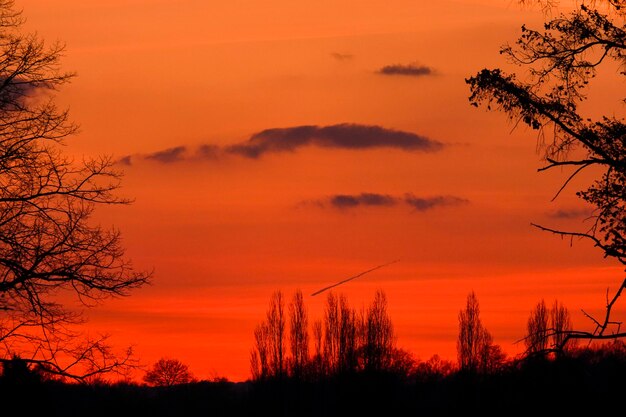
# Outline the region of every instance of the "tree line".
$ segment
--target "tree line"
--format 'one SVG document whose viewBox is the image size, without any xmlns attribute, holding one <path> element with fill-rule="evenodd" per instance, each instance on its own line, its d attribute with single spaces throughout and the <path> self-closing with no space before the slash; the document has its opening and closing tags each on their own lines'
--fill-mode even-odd
<svg viewBox="0 0 626 417">
<path fill-rule="evenodd" d="M 296 291 L 286 308 L 284 294 L 278 290 L 271 297 L 265 319 L 254 329 L 254 346 L 251 353 L 251 370 L 253 379 L 260 380 L 289 377 L 300 378 L 311 378 L 363 371 L 368 372 L 376 372 L 384 370 L 400 370 L 406 366 L 405 354 L 397 348 L 395 331 L 387 310 L 387 299 L 384 292 L 377 291 L 370 305 L 365 309 L 358 311 L 350 306 L 346 297 L 330 292 L 326 299 L 323 320 L 316 320 L 311 323 L 312 334 L 309 333 L 309 316 L 301 291 Z"/>
<path fill-rule="evenodd" d="M 457 364 L 443 360 L 436 355 L 424 362 L 416 360 L 409 352 L 398 347 L 394 326 L 388 312 L 388 302 L 385 292 L 378 290 L 368 307 L 358 310 L 350 306 L 345 295 L 329 292 L 325 304 L 323 318 L 310 323 L 302 292 L 297 290 L 286 305 L 284 293 L 277 291 L 272 294 L 265 317 L 254 329 L 254 341 L 250 361 L 252 379 L 258 381 L 289 378 L 302 379 L 312 379 L 363 372 L 369 373 L 390 372 L 405 375 L 416 374 L 445 376 L 457 371 L 464 374 L 494 374 L 520 361 L 538 358 L 554 358 L 573 351 L 576 342 L 565 337 L 572 328 L 569 310 L 556 299 L 549 309 L 543 299 L 530 311 L 527 323 L 527 333 L 518 341 L 525 343 L 525 352 L 517 358 L 508 358 L 500 345 L 494 343 L 493 337 L 482 322 L 478 298 L 473 290 L 467 297 L 465 306 L 458 313 Z"/>
</svg>

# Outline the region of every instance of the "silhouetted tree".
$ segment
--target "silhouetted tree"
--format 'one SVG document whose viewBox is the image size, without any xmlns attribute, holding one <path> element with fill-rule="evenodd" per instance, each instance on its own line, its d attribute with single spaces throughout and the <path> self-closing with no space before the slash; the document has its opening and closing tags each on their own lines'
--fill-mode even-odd
<svg viewBox="0 0 626 417">
<path fill-rule="evenodd" d="M 99 373 L 117 369 L 128 360 L 128 356 L 116 357 L 105 343 L 105 338 L 79 339 L 69 326 L 80 322 L 80 317 L 59 304 L 59 292 L 73 292 L 84 305 L 94 304 L 107 297 L 123 295 L 145 283 L 149 275 L 135 272 L 126 260 L 118 231 L 91 225 L 90 218 L 97 205 L 124 204 L 129 201 L 116 196 L 121 173 L 114 169 L 112 158 L 100 157 L 76 163 L 61 153 L 65 138 L 76 132 L 76 126 L 69 119 L 68 112 L 55 107 L 53 93 L 72 78 L 73 74 L 59 71 L 59 63 L 64 47 L 57 43 L 47 46 L 34 34 L 21 33 L 23 19 L 12 0 L 0 0 L 0 361 L 10 361 L 16 353 L 30 364 L 40 364 L 46 372 L 82 379 Z"/>
<path fill-rule="evenodd" d="M 323 328 L 321 320 L 317 320 L 313 322 L 313 327 L 314 355 L 312 362 L 313 370 L 313 374 L 318 377 L 324 374 L 324 368 L 323 345 Z"/>
<path fill-rule="evenodd" d="M 485 334 L 484 345 L 481 354 L 480 371 L 485 374 L 495 374 L 503 369 L 507 362 L 507 357 L 500 345 L 494 344 L 492 336 L 487 330 Z"/>
<path fill-rule="evenodd" d="M 269 334 L 270 346 L 270 365 L 272 370 L 272 374 L 277 377 L 283 377 L 286 371 L 285 336 L 286 320 L 284 310 L 284 299 L 281 291 L 277 291 L 272 295 L 267 315 L 267 327 Z"/>
<path fill-rule="evenodd" d="M 453 373 L 456 369 L 453 362 L 442 359 L 439 355 L 435 354 L 427 362 L 418 362 L 415 366 L 415 374 L 418 380 L 425 382 L 435 382 L 440 381 Z"/>
<path fill-rule="evenodd" d="M 559 354 L 564 352 L 566 340 L 566 336 L 571 330 L 571 322 L 568 309 L 556 300 L 554 302 L 552 308 L 548 309 L 545 304 L 544 300 L 541 300 L 531 312 L 528 320 L 527 329 L 527 335 L 524 340 L 527 349 L 525 353 L 529 356 L 546 355 L 552 352 Z M 573 345 L 574 340 L 570 340 L 568 344 Z"/>
<path fill-rule="evenodd" d="M 393 325 L 387 311 L 387 300 L 384 292 L 378 291 L 368 309 L 358 313 L 350 306 L 346 297 L 329 291 L 326 301 L 323 320 L 313 321 L 313 357 L 309 356 L 308 316 L 301 292 L 297 291 L 289 305 L 289 343 L 291 354 L 288 362 L 291 376 L 297 378 L 305 377 L 313 379 L 344 374 L 354 374 L 363 370 L 392 372 L 402 375 L 409 375 L 415 362 L 409 353 L 396 348 Z M 285 375 L 278 364 L 280 341 L 284 344 L 280 330 L 284 319 L 282 313 L 282 294 L 277 292 L 273 294 L 265 320 L 256 327 L 254 333 L 254 344 L 250 358 L 251 372 L 254 380 L 269 379 Z"/>
<path fill-rule="evenodd" d="M 272 377 L 279 378 L 286 376 L 285 337 L 285 325 L 284 302 L 281 290 L 272 294 L 266 316 L 266 320 L 257 326 L 254 333 L 255 341 L 255 347 L 251 354 L 251 371 L 255 379 Z"/>
<path fill-rule="evenodd" d="M 548 346 L 548 327 L 549 313 L 543 298 L 530 313 L 527 324 L 527 335 L 525 339 L 525 343 L 528 355 L 534 355 L 545 352 Z"/>
<path fill-rule="evenodd" d="M 390 372 L 403 377 L 407 377 L 414 374 L 417 365 L 416 361 L 411 353 L 405 349 L 393 347 L 389 355 L 390 358 L 386 366 L 380 370 L 383 371 Z"/>
<path fill-rule="evenodd" d="M 555 168 L 571 168 L 572 172 L 555 197 L 559 195 L 572 178 L 585 169 L 593 167 L 601 174 L 588 188 L 577 192 L 577 196 L 594 207 L 591 228 L 581 231 L 564 231 L 536 225 L 540 229 L 562 236 L 588 239 L 607 256 L 626 266 L 626 123 L 611 109 L 607 109 L 604 117 L 594 120 L 578 106 L 585 100 L 589 83 L 597 74 L 597 68 L 604 63 L 617 64 L 622 70 L 626 64 L 626 3 L 622 0 L 609 0 L 596 2 L 580 2 L 573 12 L 549 20 L 542 31 L 533 30 L 523 26 L 521 36 L 515 46 L 505 46 L 500 51 L 512 62 L 527 69 L 526 81 L 522 81 L 514 74 L 507 74 L 499 69 L 485 69 L 467 80 L 471 88 L 470 103 L 476 106 L 485 102 L 489 110 L 493 106 L 503 111 L 516 123 L 522 123 L 539 131 L 540 142 L 547 165 L 539 171 Z M 611 320 L 611 311 L 626 285 L 626 279 L 622 279 L 613 297 L 608 299 L 604 318 L 597 319 L 589 315 L 596 326 L 594 332 L 568 331 L 562 343 L 573 338 L 602 339 L 626 336 L 626 333 L 606 333 L 610 326 L 616 323 Z M 549 2 L 539 1 L 548 7 Z"/>
<path fill-rule="evenodd" d="M 43 378 L 40 368 L 34 366 L 16 355 L 11 360 L 7 360 L 2 363 L 0 376 L 3 382 L 13 385 L 26 385 L 40 382 Z"/>
<path fill-rule="evenodd" d="M 341 324 L 338 297 L 332 292 L 328 292 L 325 309 L 324 324 L 324 353 L 323 353 L 325 372 L 332 374 L 338 370 L 340 353 L 340 338 L 341 332 L 340 328 Z"/>
<path fill-rule="evenodd" d="M 461 371 L 469 373 L 477 373 L 486 372 L 494 367 L 494 360 L 499 360 L 499 355 L 500 349 L 494 347 L 492 337 L 483 325 L 480 318 L 480 309 L 478 299 L 473 291 L 467 296 L 466 307 L 459 312 L 459 333 L 457 343 L 457 352 L 459 367 Z"/>
<path fill-rule="evenodd" d="M 292 375 L 297 378 L 301 377 L 303 371 L 307 365 L 309 360 L 309 344 L 308 321 L 308 316 L 306 308 L 304 304 L 302 292 L 299 289 L 294 295 L 292 301 L 289 306 L 290 328 L 291 367 Z"/>
<path fill-rule="evenodd" d="M 263 322 L 256 326 L 254 332 L 255 346 L 251 353 L 251 369 L 252 375 L 254 380 L 265 379 L 271 375 L 270 360 L 270 343 L 269 330 L 266 322 Z"/>
<path fill-rule="evenodd" d="M 326 303 L 324 323 L 324 338 L 323 359 L 325 372 L 330 375 L 340 372 L 347 372 L 356 370 L 358 367 L 358 350 L 359 330 L 357 314 L 349 305 L 345 296 L 343 295 L 336 296 L 333 292 L 329 292 Z"/>
<path fill-rule="evenodd" d="M 356 311 L 350 307 L 346 297 L 342 295 L 339 298 L 339 321 L 340 325 L 339 330 L 339 351 L 338 366 L 340 372 L 352 372 L 357 370 L 358 366 L 358 344 L 359 336 L 358 329 L 359 329 Z"/>
<path fill-rule="evenodd" d="M 566 335 L 572 331 L 572 325 L 568 309 L 561 303 L 557 300 L 555 300 L 550 313 L 550 320 L 552 331 L 552 345 L 557 351 L 557 353 L 562 352 L 575 344 L 575 340 L 566 340 Z M 568 346 L 565 346 L 567 342 Z"/>
<path fill-rule="evenodd" d="M 189 383 L 194 381 L 193 375 L 191 374 L 187 365 L 175 359 L 160 358 L 153 366 L 151 370 L 147 371 L 143 378 L 146 383 L 153 386 L 170 386 Z"/>
<path fill-rule="evenodd" d="M 374 299 L 367 312 L 367 316 L 365 322 L 365 338 L 363 350 L 364 362 L 364 366 L 366 370 L 378 371 L 390 368 L 392 357 L 395 347 L 395 337 L 392 323 L 387 311 L 387 301 L 385 293 L 381 291 L 377 291 Z"/>
</svg>

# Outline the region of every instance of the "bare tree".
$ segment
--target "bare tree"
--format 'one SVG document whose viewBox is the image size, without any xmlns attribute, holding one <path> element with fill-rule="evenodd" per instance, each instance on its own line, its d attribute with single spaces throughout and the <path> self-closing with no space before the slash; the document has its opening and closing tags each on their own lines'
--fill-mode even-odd
<svg viewBox="0 0 626 417">
<path fill-rule="evenodd" d="M 568 309 L 561 303 L 557 300 L 554 301 L 552 308 L 548 309 L 544 301 L 542 299 L 531 312 L 528 320 L 527 329 L 527 334 L 524 340 L 526 347 L 526 356 L 531 357 L 541 355 L 545 356 L 553 353 L 558 355 L 564 353 L 566 348 L 572 346 L 575 340 L 570 340 L 566 347 L 566 337 L 571 331 L 572 327 Z"/>
<path fill-rule="evenodd" d="M 319 377 L 358 372 L 363 370 L 388 371 L 407 374 L 411 371 L 414 361 L 408 353 L 396 348 L 393 326 L 387 311 L 387 300 L 384 292 L 378 291 L 366 312 L 357 313 L 355 309 L 350 306 L 346 297 L 329 292 L 327 296 L 323 320 L 313 321 L 313 356 L 309 358 L 308 316 L 301 292 L 297 291 L 289 305 L 289 343 L 291 354 L 288 363 L 291 376 L 297 378 L 304 376 L 305 371 L 309 377 Z M 261 380 L 285 375 L 286 368 L 280 366 L 280 350 L 284 342 L 284 318 L 282 312 L 282 293 L 276 292 L 272 296 L 265 320 L 256 327 L 254 333 L 255 344 L 251 352 L 250 362 L 253 380 Z"/>
<path fill-rule="evenodd" d="M 338 343 L 339 349 L 339 356 L 337 360 L 338 364 L 338 370 L 341 372 L 353 372 L 357 370 L 358 364 L 358 346 L 357 344 L 359 339 L 357 319 L 356 311 L 350 307 L 346 297 L 342 295 L 339 298 L 339 338 Z"/>
<path fill-rule="evenodd" d="M 531 312 L 527 324 L 527 334 L 525 341 L 528 355 L 534 355 L 544 353 L 548 347 L 549 313 L 544 300 L 542 299 Z"/>
<path fill-rule="evenodd" d="M 272 374 L 277 377 L 282 377 L 286 374 L 285 337 L 285 329 L 286 321 L 284 311 L 284 299 L 281 291 L 277 291 L 272 295 L 269 308 L 267 314 L 267 327 L 269 334 L 270 346 L 270 365 Z"/>
<path fill-rule="evenodd" d="M 568 345 L 566 345 L 566 337 L 572 330 L 572 325 L 569 312 L 565 306 L 556 299 L 550 312 L 550 320 L 552 331 L 552 344 L 555 349 L 557 349 L 557 354 L 561 353 L 569 347 L 574 346 L 575 339 L 569 341 Z"/>
<path fill-rule="evenodd" d="M 254 331 L 255 347 L 251 353 L 251 370 L 253 379 L 258 380 L 266 379 L 271 375 L 270 362 L 270 345 L 269 330 L 266 322 L 262 322 L 261 324 L 257 325 Z"/>
<path fill-rule="evenodd" d="M 358 320 L 356 312 L 350 307 L 344 294 L 337 296 L 331 292 L 328 295 L 325 311 L 324 330 L 324 351 L 323 360 L 326 373 L 330 375 L 342 372 L 348 372 L 356 370 L 358 366 L 358 342 L 359 338 L 358 329 Z"/>
<path fill-rule="evenodd" d="M 281 291 L 276 291 L 271 297 L 265 320 L 257 326 L 254 332 L 255 342 L 255 347 L 251 354 L 251 371 L 255 379 L 262 379 L 270 377 L 275 378 L 280 378 L 286 376 L 285 337 L 285 324 L 284 303 L 283 296 Z"/>
<path fill-rule="evenodd" d="M 366 370 L 379 371 L 389 369 L 391 364 L 392 357 L 395 347 L 395 337 L 393 325 L 387 311 L 387 299 L 385 293 L 380 290 L 376 292 L 374 300 L 368 309 L 365 321 L 365 337 L 363 351 L 364 366 Z"/>
<path fill-rule="evenodd" d="M 493 367 L 491 361 L 494 357 L 493 353 L 498 353 L 493 350 L 492 336 L 483 325 L 480 316 L 480 309 L 478 299 L 473 291 L 467 296 L 466 307 L 459 312 L 459 333 L 457 343 L 457 351 L 459 367 L 461 371 L 474 374 L 477 373 L 485 372 Z"/>
<path fill-rule="evenodd" d="M 435 354 L 427 362 L 418 362 L 415 367 L 415 373 L 418 379 L 424 381 L 440 381 L 452 374 L 455 370 L 455 365 L 453 362 L 442 359 L 439 355 Z"/>
<path fill-rule="evenodd" d="M 623 70 L 626 63 L 626 3 L 622 0 L 609 0 L 597 2 L 578 2 L 578 8 L 568 15 L 561 15 L 546 22 L 542 31 L 533 30 L 523 26 L 521 36 L 514 46 L 504 46 L 501 51 L 510 61 L 526 69 L 526 82 L 499 69 L 485 69 L 467 80 L 471 88 L 470 103 L 476 106 L 485 103 L 489 109 L 493 106 L 506 113 L 516 123 L 522 123 L 539 131 L 539 140 L 546 164 L 539 172 L 555 168 L 570 169 L 571 174 L 556 194 L 555 199 L 580 171 L 596 168 L 600 175 L 588 188 L 578 191 L 577 196 L 594 207 L 589 229 L 579 231 L 567 231 L 536 225 L 539 229 L 572 239 L 578 238 L 590 240 L 605 255 L 626 266 L 626 125 L 623 118 L 616 117 L 613 109 L 607 109 L 604 117 L 594 120 L 578 107 L 586 98 L 588 85 L 598 73 L 598 66 L 615 64 Z M 620 323 L 611 320 L 611 311 L 626 286 L 626 279 L 621 278 L 613 297 L 607 297 L 604 317 L 598 318 L 587 315 L 597 327 L 591 332 L 570 330 L 560 342 L 564 345 L 570 339 L 606 339 L 626 336 L 619 328 Z M 549 8 L 550 4 L 544 0 L 536 0 Z"/>
<path fill-rule="evenodd" d="M 313 335 L 314 347 L 315 351 L 313 359 L 313 371 L 316 376 L 320 376 L 324 374 L 323 342 L 323 328 L 321 320 L 317 320 L 313 322 Z"/>
<path fill-rule="evenodd" d="M 80 321 L 80 317 L 58 302 L 60 294 L 72 293 L 87 307 L 111 296 L 123 295 L 147 282 L 148 274 L 134 271 L 129 262 L 125 259 L 119 231 L 91 225 L 90 218 L 96 206 L 130 202 L 115 195 L 121 176 L 109 157 L 85 159 L 78 164 L 62 154 L 61 149 L 65 139 L 78 129 L 69 119 L 68 111 L 57 109 L 54 103 L 54 91 L 72 78 L 73 74 L 59 71 L 59 62 L 64 49 L 62 44 L 45 45 L 36 35 L 20 33 L 23 19 L 11 0 L 0 0 L 0 361 L 5 362 L 17 354 L 28 363 L 36 364 L 49 373 L 81 380 L 102 372 L 118 369 L 129 360 L 129 355 L 115 356 L 103 337 L 82 340 L 70 328 Z"/>
<path fill-rule="evenodd" d="M 483 342 L 483 346 L 480 352 L 479 370 L 484 374 L 493 374 L 501 370 L 506 365 L 507 357 L 500 345 L 493 343 L 493 338 L 489 331 L 485 331 Z"/>
<path fill-rule="evenodd" d="M 304 304 L 302 292 L 299 289 L 294 295 L 292 301 L 289 306 L 290 326 L 290 339 L 291 355 L 292 359 L 291 366 L 292 375 L 297 378 L 300 378 L 309 360 L 309 344 L 308 321 L 308 316 L 306 308 Z"/>
<path fill-rule="evenodd" d="M 147 371 L 143 379 L 148 384 L 154 386 L 171 386 L 193 382 L 194 378 L 187 365 L 175 359 L 160 358 L 149 371 Z"/>
<path fill-rule="evenodd" d="M 324 321 L 324 349 L 323 360 L 326 373 L 331 374 L 335 373 L 338 369 L 340 332 L 340 319 L 339 304 L 337 296 L 333 292 L 329 292 L 327 298 Z"/>
</svg>

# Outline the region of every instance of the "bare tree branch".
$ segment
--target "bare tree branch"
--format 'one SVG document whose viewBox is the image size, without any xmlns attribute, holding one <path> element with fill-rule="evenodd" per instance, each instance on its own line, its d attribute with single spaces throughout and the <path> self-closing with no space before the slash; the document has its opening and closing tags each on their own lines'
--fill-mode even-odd
<svg viewBox="0 0 626 417">
<path fill-rule="evenodd" d="M 117 196 L 122 173 L 115 168 L 111 157 L 105 156 L 74 161 L 63 155 L 62 150 L 65 138 L 77 132 L 78 127 L 71 122 L 67 111 L 58 109 L 54 103 L 54 92 L 73 78 L 75 74 L 60 71 L 60 60 L 64 51 L 64 45 L 57 43 L 47 46 L 37 35 L 21 33 L 23 19 L 11 0 L 0 0 L 0 362 L 5 363 L 17 356 L 49 373 L 78 380 L 131 366 L 130 355 L 114 356 L 104 337 L 95 339 L 83 338 L 73 329 L 82 322 L 80 314 L 71 312 L 55 301 L 61 293 L 72 293 L 85 305 L 92 305 L 108 297 L 125 295 L 149 281 L 150 273 L 135 271 L 124 255 L 120 232 L 91 224 L 91 216 L 98 205 L 129 204 L 129 199 Z"/>
<path fill-rule="evenodd" d="M 584 169 L 591 166 L 602 168 L 603 172 L 589 187 L 576 193 L 578 197 L 595 207 L 592 217 L 595 222 L 586 232 L 569 232 L 532 224 L 535 227 L 562 237 L 590 239 L 606 256 L 626 265 L 626 124 L 623 118 L 607 117 L 595 121 L 579 112 L 579 103 L 585 100 L 588 85 L 597 74 L 597 68 L 611 61 L 620 67 L 620 75 L 626 75 L 626 8 L 623 0 L 606 0 L 595 2 L 581 2 L 572 13 L 549 19 L 540 32 L 523 26 L 521 35 L 514 46 L 507 45 L 499 51 L 513 63 L 526 69 L 524 81 L 519 81 L 515 74 L 507 74 L 499 69 L 485 69 L 466 80 L 471 89 L 470 103 L 475 106 L 485 104 L 488 110 L 493 106 L 503 111 L 516 123 L 523 123 L 540 132 L 539 142 L 548 165 L 537 170 L 541 172 L 556 167 L 576 167 L 559 189 L 552 200 L 557 198 L 571 181 Z M 621 284 L 612 299 L 607 301 L 604 319 L 598 320 L 585 313 L 597 327 L 593 332 L 568 332 L 564 340 L 583 338 L 595 339 L 604 338 L 609 325 L 621 325 L 609 319 L 611 312 L 625 285 Z M 541 0 L 521 0 L 525 4 L 540 4 L 551 12 L 556 2 Z M 552 127 L 552 139 L 546 144 L 544 134 L 548 127 Z M 583 156 L 575 158 L 571 157 L 573 149 L 582 152 Z"/>
</svg>

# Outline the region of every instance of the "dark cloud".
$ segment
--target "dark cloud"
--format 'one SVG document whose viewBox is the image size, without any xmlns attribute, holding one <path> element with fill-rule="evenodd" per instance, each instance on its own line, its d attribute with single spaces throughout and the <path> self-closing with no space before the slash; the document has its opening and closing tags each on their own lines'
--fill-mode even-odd
<svg viewBox="0 0 626 417">
<path fill-rule="evenodd" d="M 404 202 L 418 211 L 427 211 L 438 207 L 451 206 L 456 206 L 469 203 L 469 200 L 454 196 L 443 196 L 421 197 L 414 196 L 413 194 L 407 194 L 404 199 Z"/>
<path fill-rule="evenodd" d="M 389 195 L 370 193 L 362 193 L 358 195 L 349 195 L 343 194 L 335 195 L 329 198 L 329 202 L 333 207 L 342 208 L 349 208 L 359 206 L 391 206 L 397 203 L 397 199 Z"/>
<path fill-rule="evenodd" d="M 408 193 L 403 196 L 395 196 L 386 194 L 372 193 L 364 193 L 357 194 L 336 194 L 320 200 L 309 200 L 301 203 L 301 205 L 314 205 L 320 207 L 330 207 L 338 209 L 351 209 L 361 207 L 390 207 L 400 205 L 408 206 L 420 212 L 447 206 L 456 206 L 469 203 L 469 200 L 454 196 L 444 196 L 418 197 L 412 194 Z"/>
<path fill-rule="evenodd" d="M 378 72 L 380 74 L 393 76 L 397 75 L 418 77 L 423 76 L 432 75 L 434 72 L 432 68 L 425 66 L 419 66 L 414 64 L 410 64 L 406 65 L 397 64 L 395 65 L 390 65 L 382 67 Z"/>
<path fill-rule="evenodd" d="M 293 152 L 302 147 L 309 146 L 316 146 L 324 148 L 355 150 L 361 150 L 379 148 L 389 148 L 407 151 L 433 152 L 443 149 L 445 144 L 411 132 L 390 129 L 375 125 L 365 125 L 344 123 L 335 125 L 325 126 L 308 125 L 284 128 L 267 129 L 254 134 L 246 141 L 228 146 L 221 146 L 213 144 L 203 144 L 195 148 L 190 148 L 183 145 L 145 154 L 128 155 L 121 158 L 117 162 L 124 165 L 130 166 L 135 159 L 142 159 L 167 164 L 184 161 L 217 160 L 229 155 L 236 155 L 254 159 L 259 158 L 268 153 Z"/>
<path fill-rule="evenodd" d="M 127 155 L 127 156 L 122 157 L 116 161 L 116 163 L 128 166 L 131 166 L 132 164 L 132 159 L 131 155 Z"/>
<path fill-rule="evenodd" d="M 223 151 L 221 147 L 211 144 L 203 144 L 193 150 L 188 148 L 187 146 L 178 146 L 147 154 L 127 155 L 117 160 L 117 163 L 124 165 L 131 166 L 134 159 L 141 159 L 153 161 L 159 163 L 168 164 L 177 162 L 197 160 L 218 160 L 222 155 Z"/>
<path fill-rule="evenodd" d="M 195 156 L 200 159 L 218 159 L 222 153 L 222 149 L 219 146 L 211 144 L 204 144 L 198 147 L 196 151 Z"/>
<path fill-rule="evenodd" d="M 334 58 L 339 61 L 345 61 L 352 60 L 354 57 L 354 55 L 347 53 L 342 53 L 334 52 L 330 55 Z"/>
<path fill-rule="evenodd" d="M 410 132 L 389 129 L 374 125 L 344 124 L 328 126 L 320 126 L 310 125 L 285 128 L 268 129 L 255 134 L 246 142 L 227 147 L 225 151 L 251 158 L 258 158 L 267 153 L 293 151 L 307 145 L 313 145 L 328 148 L 351 149 L 355 150 L 377 148 L 395 148 L 407 151 L 437 151 L 443 148 L 444 144 Z"/>
<path fill-rule="evenodd" d="M 185 159 L 185 155 L 187 150 L 186 146 L 176 146 L 178 147 L 169 148 L 161 151 L 155 152 L 151 154 L 145 155 L 145 159 L 152 160 L 163 163 L 171 163 L 180 161 Z"/>
<path fill-rule="evenodd" d="M 559 219 L 570 219 L 586 217 L 590 216 L 590 211 L 578 208 L 573 208 L 571 209 L 560 209 L 554 212 L 549 213 L 549 217 Z"/>
</svg>

